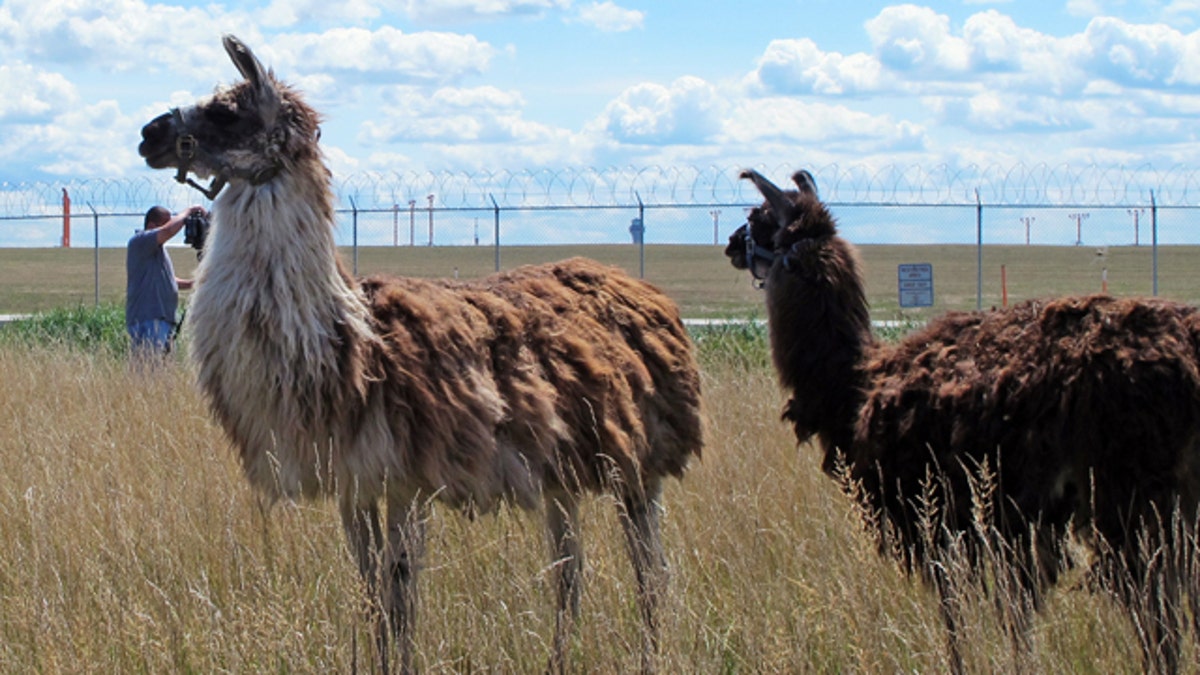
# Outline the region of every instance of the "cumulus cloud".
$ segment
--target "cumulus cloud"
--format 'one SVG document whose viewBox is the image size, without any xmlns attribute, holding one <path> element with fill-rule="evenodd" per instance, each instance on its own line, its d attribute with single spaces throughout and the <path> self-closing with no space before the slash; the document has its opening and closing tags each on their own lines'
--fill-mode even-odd
<svg viewBox="0 0 1200 675">
<path fill-rule="evenodd" d="M 1090 21 L 1083 37 L 1087 47 L 1082 65 L 1097 76 L 1128 86 L 1140 87 L 1178 84 L 1193 85 L 1200 84 L 1194 64 L 1186 56 L 1195 57 L 1199 35 L 1185 36 L 1177 30 L 1161 24 L 1145 25 L 1133 25 L 1115 18 L 1101 17 Z"/>
<path fill-rule="evenodd" d="M 598 126 L 613 138 L 622 142 L 642 144 L 697 143 L 709 139 L 720 130 L 722 115 L 726 108 L 725 100 L 713 85 L 697 77 L 684 76 L 666 86 L 655 83 L 643 83 L 627 89 L 608 105 L 597 121 Z"/>
<path fill-rule="evenodd" d="M 603 32 L 623 32 L 635 29 L 642 28 L 645 16 L 643 12 L 624 8 L 608 0 L 601 2 L 593 2 L 579 7 L 576 21 L 593 26 Z"/>
<path fill-rule="evenodd" d="M 115 176 L 124 174 L 141 164 L 135 150 L 139 123 L 124 115 L 115 101 L 109 100 L 70 108 L 47 124 L 15 125 L 8 130 L 0 144 L 0 156 L 32 168 L 40 173 L 70 177 L 89 176 Z"/>
<path fill-rule="evenodd" d="M 485 86 L 474 88 L 441 88 L 428 95 L 413 87 L 394 87 L 385 94 L 386 114 L 381 120 L 363 123 L 359 140 L 365 144 L 387 143 L 482 143 L 489 144 L 546 142 L 558 136 L 559 131 L 522 119 L 523 98 L 516 92 Z"/>
<path fill-rule="evenodd" d="M 174 68 L 188 76 L 212 76 L 214 64 L 221 64 L 224 57 L 219 43 L 214 37 L 235 27 L 249 24 L 242 12 L 226 13 L 218 8 L 188 8 L 146 3 L 139 0 L 8 0 L 0 6 L 0 44 L 30 60 L 65 65 L 83 65 L 117 70 Z"/>
<path fill-rule="evenodd" d="M 730 117 L 725 129 L 731 143 L 752 145 L 763 142 L 780 141 L 795 145 L 798 149 L 808 146 L 827 147 L 836 144 L 854 148 L 859 152 L 877 152 L 884 149 L 911 150 L 923 146 L 926 131 L 921 125 L 907 121 L 898 121 L 889 115 L 873 115 L 844 106 L 819 103 L 801 103 L 789 98 L 771 98 L 741 103 Z"/>
<path fill-rule="evenodd" d="M 806 94 L 844 96 L 886 92 L 926 95 L 953 92 L 966 97 L 978 95 L 980 88 L 1034 94 L 1077 96 L 1096 90 L 1098 82 L 1109 81 L 1123 87 L 1190 90 L 1200 87 L 1200 31 L 1187 34 L 1165 24 L 1134 24 L 1112 17 L 1094 17 L 1082 33 L 1057 37 L 1018 25 L 1012 18 L 992 8 L 972 15 L 955 31 L 948 17 L 925 7 L 902 5 L 886 8 L 864 25 L 872 44 L 872 53 L 844 54 L 823 50 L 811 38 L 771 41 L 748 80 L 763 94 Z"/>
<path fill-rule="evenodd" d="M 483 72 L 496 52 L 492 46 L 470 35 L 436 32 L 406 33 L 387 26 L 374 31 L 360 28 L 339 28 L 316 34 L 291 34 L 279 36 L 272 44 L 275 67 L 354 75 L 370 75 L 373 82 L 394 83 L 446 83 Z"/>
<path fill-rule="evenodd" d="M 991 91 L 985 91 L 970 97 L 937 99 L 928 101 L 931 108 L 940 112 L 943 123 L 961 126 L 978 133 L 996 134 L 1018 132 L 1081 131 L 1092 127 L 1090 106 L 1076 101 L 1066 101 L 1054 97 L 1025 95 Z"/>
<path fill-rule="evenodd" d="M 381 118 L 362 123 L 357 140 L 362 147 L 375 148 L 361 165 L 365 168 L 380 170 L 419 166 L 474 170 L 496 167 L 565 166 L 587 162 L 589 144 L 580 135 L 564 129 L 526 119 L 523 114 L 524 100 L 518 93 L 485 86 L 474 88 L 441 88 L 428 95 L 413 87 L 395 87 L 385 95 L 388 110 Z"/>
<path fill-rule="evenodd" d="M 27 123 L 48 121 L 54 114 L 78 102 L 78 95 L 74 86 L 62 74 L 41 72 L 26 64 L 19 63 L 12 65 L 0 65 L 0 91 L 6 92 L 0 99 L 0 123 Z"/>
<path fill-rule="evenodd" d="M 949 17 L 937 13 L 930 8 L 911 5 L 900 5 L 885 8 L 875 17 L 866 22 L 865 27 L 878 59 L 887 67 L 896 71 L 920 71 L 945 75 L 962 75 L 968 71 L 970 51 L 965 40 L 951 33 Z"/>
<path fill-rule="evenodd" d="M 843 55 L 836 52 L 824 52 L 810 38 L 773 40 L 769 43 L 752 76 L 752 81 L 769 91 L 780 93 L 812 93 L 830 95 L 868 93 L 878 91 L 885 87 L 882 64 L 870 55 L 862 54 Z"/>
<path fill-rule="evenodd" d="M 381 13 L 377 0 L 344 0 L 334 3 L 323 0 L 271 0 L 267 7 L 256 14 L 265 26 L 288 27 L 304 21 L 315 21 L 321 23 L 340 23 L 344 22 L 359 23 L 378 18 Z"/>
<path fill-rule="evenodd" d="M 555 9 L 564 9 L 570 6 L 570 0 L 406 0 L 399 5 L 410 19 L 417 21 L 460 21 L 478 18 L 496 18 L 506 16 L 536 16 Z"/>
</svg>

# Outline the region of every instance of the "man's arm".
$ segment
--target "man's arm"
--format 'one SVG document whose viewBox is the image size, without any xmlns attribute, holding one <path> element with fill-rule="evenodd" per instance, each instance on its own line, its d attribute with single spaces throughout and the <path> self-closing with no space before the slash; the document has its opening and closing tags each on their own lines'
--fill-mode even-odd
<svg viewBox="0 0 1200 675">
<path fill-rule="evenodd" d="M 155 230 L 158 243 L 163 245 L 180 231 L 184 226 L 186 218 L 194 211 L 203 211 L 202 207 L 198 206 L 193 206 L 174 215 L 161 227 Z"/>
</svg>

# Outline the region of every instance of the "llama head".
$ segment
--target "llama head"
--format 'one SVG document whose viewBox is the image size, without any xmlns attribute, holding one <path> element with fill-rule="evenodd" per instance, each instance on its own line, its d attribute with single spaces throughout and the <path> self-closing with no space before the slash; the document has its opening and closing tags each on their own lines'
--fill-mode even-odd
<svg viewBox="0 0 1200 675">
<path fill-rule="evenodd" d="M 740 177 L 752 181 L 766 200 L 762 205 L 752 208 L 745 223 L 731 234 L 725 254 L 736 269 L 748 269 L 757 281 L 765 279 L 776 257 L 801 238 L 833 235 L 832 220 L 827 217 L 814 219 L 804 217 L 807 212 L 818 210 L 828 216 L 818 198 L 815 180 L 808 170 L 799 170 L 791 177 L 798 190 L 781 190 L 756 171 L 749 169 L 742 172 Z"/>
<path fill-rule="evenodd" d="M 154 119 L 143 127 L 139 153 L 152 169 L 173 168 L 177 170 L 176 179 L 183 183 L 189 172 L 201 178 L 212 178 L 213 186 L 206 190 L 190 180 L 190 184 L 204 191 L 211 200 L 228 180 L 243 180 L 255 184 L 264 184 L 297 161 L 319 157 L 318 143 L 320 116 L 304 102 L 298 93 L 275 78 L 240 40 L 228 34 L 222 39 L 225 49 L 244 79 L 235 85 L 224 88 L 188 107 L 176 108 Z"/>
</svg>

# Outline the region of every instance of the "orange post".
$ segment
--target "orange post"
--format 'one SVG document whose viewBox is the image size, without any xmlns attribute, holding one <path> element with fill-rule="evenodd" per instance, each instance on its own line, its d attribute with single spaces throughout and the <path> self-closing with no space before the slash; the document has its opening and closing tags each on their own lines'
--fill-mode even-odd
<svg viewBox="0 0 1200 675">
<path fill-rule="evenodd" d="M 62 248 L 70 248 L 70 197 L 66 188 L 62 188 L 62 204 L 63 220 L 62 243 Z"/>
<path fill-rule="evenodd" d="M 1008 304 L 1008 300 L 1006 276 L 1006 266 L 1001 264 L 1002 301 L 1002 307 L 1007 308 Z"/>
</svg>

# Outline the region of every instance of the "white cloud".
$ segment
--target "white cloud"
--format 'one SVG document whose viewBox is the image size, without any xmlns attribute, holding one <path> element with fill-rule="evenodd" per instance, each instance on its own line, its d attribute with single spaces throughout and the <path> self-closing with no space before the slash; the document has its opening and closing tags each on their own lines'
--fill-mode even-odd
<svg viewBox="0 0 1200 675">
<path fill-rule="evenodd" d="M 968 98 L 929 100 L 930 107 L 942 112 L 942 123 L 960 126 L 979 133 L 1048 132 L 1080 131 L 1091 128 L 1094 116 L 1089 114 L 1088 105 L 1075 101 L 1064 101 L 1055 97 L 1025 95 L 993 91 L 984 91 Z"/>
<path fill-rule="evenodd" d="M 497 18 L 507 16 L 537 16 L 553 9 L 564 9 L 570 6 L 570 0 L 407 0 L 399 4 L 410 19 L 417 21 L 462 21 L 477 18 Z"/>
<path fill-rule="evenodd" d="M 1172 0 L 1163 10 L 1162 14 L 1165 22 L 1176 27 L 1195 26 L 1200 16 L 1200 0 Z"/>
<path fill-rule="evenodd" d="M 873 115 L 843 106 L 820 103 L 803 104 L 789 98 L 768 98 L 740 103 L 725 126 L 730 143 L 752 145 L 764 142 L 779 141 L 799 147 L 810 145 L 824 148 L 836 144 L 854 148 L 859 152 L 875 152 L 885 149 L 910 150 L 923 145 L 926 131 L 922 126 L 906 121 L 897 121 L 889 115 Z"/>
<path fill-rule="evenodd" d="M 949 18 L 929 8 L 912 5 L 900 5 L 885 8 L 875 17 L 866 22 L 865 27 L 874 47 L 877 58 L 890 69 L 898 71 L 920 71 L 950 75 L 960 75 L 966 72 L 969 66 L 969 50 L 964 39 L 951 35 Z"/>
<path fill-rule="evenodd" d="M 1091 20 L 1083 36 L 1087 47 L 1087 54 L 1082 65 L 1094 74 L 1127 86 L 1140 87 L 1179 84 L 1199 84 L 1194 66 L 1185 61 L 1185 56 L 1195 56 L 1196 35 L 1187 38 L 1177 30 L 1161 24 L 1143 25 L 1130 24 L 1118 19 L 1103 17 Z"/>
<path fill-rule="evenodd" d="M 597 121 L 598 126 L 613 138 L 621 142 L 641 144 L 698 143 L 709 139 L 720 130 L 722 115 L 727 107 L 724 96 L 712 85 L 697 77 L 684 76 L 665 86 L 655 83 L 645 83 L 629 88 L 608 105 Z"/>
<path fill-rule="evenodd" d="M 396 83 L 446 83 L 485 71 L 497 50 L 471 35 L 437 32 L 406 33 L 387 26 L 373 31 L 360 28 L 339 28 L 316 34 L 291 34 L 278 36 L 271 46 L 274 59 L 263 59 L 279 68 L 302 69 L 307 72 L 330 72 L 342 75 L 369 74 L 373 82 Z"/>
<path fill-rule="evenodd" d="M 1066 9 L 1067 13 L 1073 16 L 1084 17 L 1093 17 L 1101 15 L 1105 13 L 1104 0 L 1069 0 L 1066 4 Z"/>
<path fill-rule="evenodd" d="M 241 12 L 227 13 L 216 7 L 198 9 L 146 3 L 139 0 L 7 0 L 0 7 L 0 42 L 32 62 L 99 67 L 123 71 L 136 69 L 144 72 L 172 68 L 191 77 L 212 77 L 216 65 L 228 64 L 216 37 L 234 27 L 250 24 Z"/>
<path fill-rule="evenodd" d="M 768 46 L 751 77 L 752 81 L 768 91 L 783 93 L 812 93 L 828 95 L 853 94 L 875 92 L 885 88 L 881 64 L 874 57 L 864 54 L 843 55 L 836 52 L 823 52 L 810 38 L 773 40 Z"/>
<path fill-rule="evenodd" d="M 561 138 L 562 131 L 522 119 L 523 98 L 517 93 L 490 87 L 467 88 L 440 88 L 428 96 L 409 86 L 389 89 L 385 96 L 386 114 L 379 119 L 363 123 L 359 141 L 369 145 L 382 143 L 491 144 L 532 144 L 553 142 Z"/>
<path fill-rule="evenodd" d="M 14 160 L 43 172 L 70 177 L 89 176 L 119 176 L 142 164 L 136 153 L 137 134 L 141 123 L 122 114 L 116 102 L 111 100 L 78 107 L 72 107 L 49 123 L 36 125 L 16 125 L 9 130 L 0 146 L 0 156 L 6 162 Z"/>
<path fill-rule="evenodd" d="M 635 29 L 642 28 L 645 16 L 641 11 L 623 8 L 610 1 L 592 2 L 578 8 L 578 21 L 595 27 L 599 30 L 605 32 L 624 32 Z"/>
<path fill-rule="evenodd" d="M 26 64 L 18 63 L 11 65 L 0 65 L 0 90 L 6 93 L 0 97 L 0 121 L 8 124 L 26 122 L 48 121 L 55 114 L 78 102 L 78 95 L 74 86 L 62 74 L 41 72 Z"/>
<path fill-rule="evenodd" d="M 343 22 L 360 23 L 378 18 L 381 13 L 377 0 L 344 0 L 334 3 L 327 0 L 271 0 L 267 7 L 256 13 L 265 26 L 282 27 L 292 26 L 303 21 L 317 21 L 323 23 L 338 23 Z"/>
</svg>

